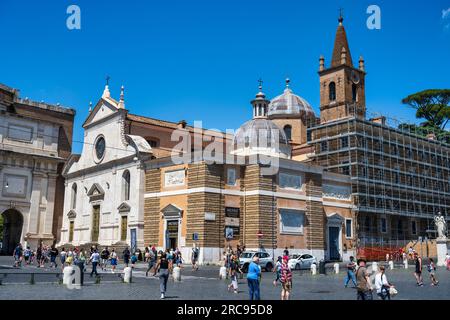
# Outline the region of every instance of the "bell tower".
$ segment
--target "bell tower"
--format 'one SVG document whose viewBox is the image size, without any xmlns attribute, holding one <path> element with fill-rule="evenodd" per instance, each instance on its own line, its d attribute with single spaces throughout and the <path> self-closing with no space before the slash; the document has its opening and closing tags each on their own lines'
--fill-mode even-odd
<svg viewBox="0 0 450 320">
<path fill-rule="evenodd" d="M 323 56 L 320 57 L 319 62 L 320 92 L 320 117 L 321 123 L 332 121 L 343 118 L 354 116 L 361 119 L 365 119 L 366 110 L 365 95 L 365 69 L 363 57 L 359 57 L 359 63 L 358 68 L 354 67 L 350 50 L 343 22 L 342 13 L 338 20 L 339 23 L 337 28 L 331 64 L 327 69 L 325 65 L 325 60 Z"/>
</svg>

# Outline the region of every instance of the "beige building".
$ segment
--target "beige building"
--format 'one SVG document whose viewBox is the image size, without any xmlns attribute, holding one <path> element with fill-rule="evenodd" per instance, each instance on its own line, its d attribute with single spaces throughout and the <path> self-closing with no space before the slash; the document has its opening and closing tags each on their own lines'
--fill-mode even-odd
<svg viewBox="0 0 450 320">
<path fill-rule="evenodd" d="M 18 90 L 0 84 L 0 210 L 3 233 L 0 240 L 2 245 L 1 254 L 10 254 L 19 242 L 35 249 L 40 242 L 50 245 L 59 239 L 63 211 L 64 195 L 64 181 L 61 174 L 64 165 L 71 152 L 71 148 L 73 124 L 75 114 L 74 110 L 55 105 L 20 98 Z"/>
</svg>

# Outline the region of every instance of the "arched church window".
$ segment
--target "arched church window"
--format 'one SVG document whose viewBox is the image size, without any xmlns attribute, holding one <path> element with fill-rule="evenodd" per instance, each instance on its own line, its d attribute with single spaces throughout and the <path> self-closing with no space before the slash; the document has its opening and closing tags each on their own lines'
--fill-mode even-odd
<svg viewBox="0 0 450 320">
<path fill-rule="evenodd" d="M 125 201 L 130 199 L 130 174 L 128 170 L 127 170 L 123 173 L 122 178 L 122 184 L 123 200 Z"/>
<path fill-rule="evenodd" d="M 357 101 L 357 86 L 356 84 L 352 84 L 352 101 L 355 102 Z"/>
<path fill-rule="evenodd" d="M 331 101 L 335 101 L 336 99 L 336 87 L 335 82 L 331 82 L 329 85 L 329 100 Z"/>
<path fill-rule="evenodd" d="M 284 132 L 286 136 L 287 140 L 291 140 L 292 138 L 292 129 L 291 125 L 287 125 L 285 126 L 284 127 Z"/>
<path fill-rule="evenodd" d="M 71 193 L 71 209 L 75 209 L 76 208 L 77 194 L 77 186 L 75 182 L 72 186 Z"/>
</svg>

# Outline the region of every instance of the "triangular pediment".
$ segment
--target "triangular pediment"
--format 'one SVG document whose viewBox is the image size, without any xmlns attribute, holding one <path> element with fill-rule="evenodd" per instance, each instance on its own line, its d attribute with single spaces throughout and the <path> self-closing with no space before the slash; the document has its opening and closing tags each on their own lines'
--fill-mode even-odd
<svg viewBox="0 0 450 320">
<path fill-rule="evenodd" d="M 182 215 L 183 209 L 182 209 L 177 206 L 173 204 L 169 204 L 161 210 L 165 218 L 170 217 L 181 217 Z"/>
<path fill-rule="evenodd" d="M 342 223 L 345 219 L 341 215 L 337 213 L 334 213 L 328 216 L 327 217 L 327 221 L 332 223 Z"/>
<path fill-rule="evenodd" d="M 118 212 L 128 212 L 132 209 L 131 208 L 126 202 L 122 202 L 124 203 L 121 203 L 117 209 L 118 209 Z"/>
<path fill-rule="evenodd" d="M 117 106 L 117 102 L 111 98 L 101 98 L 97 103 L 94 108 L 89 114 L 87 118 L 83 124 L 83 128 L 91 124 L 101 120 L 109 117 L 116 113 L 117 113 L 118 109 Z"/>
<path fill-rule="evenodd" d="M 94 183 L 89 190 L 87 194 L 88 198 L 89 197 L 101 196 L 104 195 L 104 191 L 101 186 L 97 183 Z"/>
</svg>

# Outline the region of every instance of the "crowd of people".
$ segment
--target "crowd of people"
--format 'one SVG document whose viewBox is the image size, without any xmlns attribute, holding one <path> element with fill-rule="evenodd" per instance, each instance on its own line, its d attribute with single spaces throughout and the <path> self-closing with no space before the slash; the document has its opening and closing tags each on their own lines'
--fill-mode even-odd
<svg viewBox="0 0 450 320">
<path fill-rule="evenodd" d="M 31 265 L 41 268 L 47 267 L 54 268 L 77 265 L 86 273 L 86 265 L 92 265 L 90 276 L 98 275 L 97 267 L 106 272 L 109 265 L 111 273 L 115 273 L 119 260 L 119 256 L 115 249 L 106 247 L 99 251 L 96 246 L 92 246 L 89 251 L 75 247 L 67 249 L 63 247 L 59 250 L 56 246 L 40 245 L 34 251 L 28 246 L 24 249 L 22 244 L 18 244 L 14 251 L 14 267 L 20 267 L 24 264 Z M 146 246 L 143 257 L 140 250 L 133 253 L 126 247 L 121 256 L 124 266 L 134 268 L 138 261 L 143 261 L 148 265 L 144 276 L 159 276 L 161 299 L 165 298 L 167 287 L 167 282 L 175 267 L 181 268 L 185 262 L 181 252 L 178 248 L 158 251 L 155 246 Z M 350 280 L 356 289 L 358 300 L 372 300 L 374 290 L 380 300 L 390 300 L 392 295 L 398 294 L 396 288 L 387 278 L 385 265 L 381 265 L 375 276 L 373 287 L 365 258 L 360 258 L 356 263 L 354 257 L 350 257 L 350 261 L 346 264 L 346 275 L 344 279 L 344 287 L 348 287 Z M 244 272 L 241 268 L 240 258 L 246 247 L 238 245 L 234 251 L 230 245 L 223 253 L 223 265 L 226 269 L 227 278 L 231 280 L 227 290 L 238 294 L 238 278 L 243 279 Z M 292 271 L 289 266 L 289 252 L 286 247 L 283 256 L 279 256 L 272 271 L 275 273 L 274 286 L 281 284 L 281 300 L 288 300 L 292 289 Z M 247 280 L 249 300 L 260 300 L 261 268 L 258 255 L 254 255 L 247 269 Z M 423 268 L 422 259 L 417 252 L 413 251 L 407 254 L 414 260 L 414 276 L 418 287 L 424 285 L 422 272 Z M 431 285 L 436 287 L 439 283 L 436 276 L 436 266 L 433 259 L 429 258 L 429 262 L 426 268 L 429 274 Z M 200 250 L 194 243 L 191 253 L 191 263 L 193 272 L 198 270 L 198 262 Z M 446 262 L 446 268 L 450 271 L 450 257 L 447 253 Z"/>
</svg>

